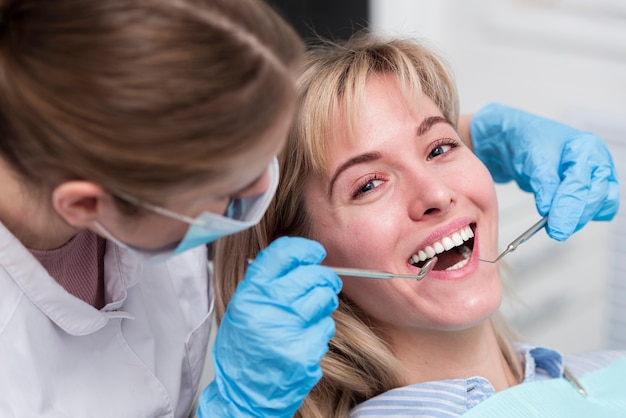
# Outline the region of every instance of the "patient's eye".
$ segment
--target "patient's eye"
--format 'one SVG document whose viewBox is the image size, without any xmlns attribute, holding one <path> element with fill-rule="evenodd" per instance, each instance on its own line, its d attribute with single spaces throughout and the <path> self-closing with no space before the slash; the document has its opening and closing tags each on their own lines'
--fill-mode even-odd
<svg viewBox="0 0 626 418">
<path fill-rule="evenodd" d="M 379 186 L 383 183 L 383 179 L 378 175 L 374 175 L 367 178 L 361 183 L 357 187 L 355 191 L 352 196 L 354 199 L 358 198 L 362 195 L 367 193 L 373 190 Z"/>
<path fill-rule="evenodd" d="M 445 138 L 447 139 L 442 139 L 437 141 L 433 146 L 428 156 L 428 160 L 430 160 L 446 153 L 452 149 L 457 147 L 459 145 L 458 141 L 450 138 Z"/>
</svg>

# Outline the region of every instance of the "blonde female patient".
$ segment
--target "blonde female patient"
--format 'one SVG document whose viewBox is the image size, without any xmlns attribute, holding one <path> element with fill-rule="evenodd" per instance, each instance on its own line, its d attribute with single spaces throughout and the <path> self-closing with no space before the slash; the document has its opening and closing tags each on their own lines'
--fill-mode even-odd
<svg viewBox="0 0 626 418">
<path fill-rule="evenodd" d="M 218 312 L 220 316 L 247 268 L 241 261 L 254 256 L 274 239 L 283 236 L 298 236 L 320 241 L 328 254 L 323 264 L 417 275 L 421 266 L 443 246 L 434 270 L 423 280 L 384 280 L 344 277 L 339 307 L 334 315 L 336 331 L 322 365 L 324 376 L 304 401 L 298 413 L 301 417 L 388 416 L 458 416 L 497 392 L 526 381 L 561 377 L 564 358 L 554 350 L 515 343 L 497 313 L 503 295 L 498 265 L 479 262 L 479 258 L 494 259 L 498 251 L 498 206 L 493 180 L 486 168 L 461 140 L 456 130 L 459 110 L 456 86 L 447 67 L 432 51 L 410 40 L 382 40 L 372 35 L 361 34 L 344 45 L 324 45 L 312 49 L 298 84 L 302 94 L 299 113 L 281 158 L 281 184 L 267 215 L 257 228 L 222 240 L 217 248 Z M 619 354 L 607 352 L 573 359 L 568 365 L 576 375 L 608 363 Z M 408 385 L 413 390 L 408 398 L 397 390 Z"/>
</svg>

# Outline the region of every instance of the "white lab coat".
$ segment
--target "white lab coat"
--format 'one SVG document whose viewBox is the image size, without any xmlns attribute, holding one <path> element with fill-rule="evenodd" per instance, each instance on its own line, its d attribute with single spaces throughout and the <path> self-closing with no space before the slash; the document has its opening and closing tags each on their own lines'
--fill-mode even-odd
<svg viewBox="0 0 626 418">
<path fill-rule="evenodd" d="M 106 306 L 98 310 L 68 293 L 50 277 L 41 265 L 4 226 L 0 223 L 0 418 L 60 417 L 69 418 L 103 417 L 117 418 L 187 417 L 190 413 L 205 359 L 213 309 L 207 270 L 207 255 L 204 247 L 188 251 L 160 265 L 143 265 L 128 251 L 108 242 L 105 257 L 105 282 Z"/>
</svg>

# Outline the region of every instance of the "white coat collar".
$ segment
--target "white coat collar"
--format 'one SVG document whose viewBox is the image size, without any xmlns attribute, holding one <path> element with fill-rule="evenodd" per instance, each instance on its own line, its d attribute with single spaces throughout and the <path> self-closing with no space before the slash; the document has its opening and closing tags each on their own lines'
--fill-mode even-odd
<svg viewBox="0 0 626 418">
<path fill-rule="evenodd" d="M 15 282 L 30 301 L 40 309 L 47 317 L 67 333 L 73 335 L 84 335 L 92 333 L 104 327 L 111 317 L 131 317 L 128 313 L 119 310 L 125 300 L 127 289 L 137 283 L 141 275 L 142 266 L 131 254 L 108 242 L 105 257 L 105 299 L 108 303 L 103 309 L 99 310 L 70 294 L 50 276 L 43 267 L 20 241 L 8 231 L 4 225 L 0 222 L 0 265 Z M 124 277 L 133 279 L 124 281 Z"/>
</svg>

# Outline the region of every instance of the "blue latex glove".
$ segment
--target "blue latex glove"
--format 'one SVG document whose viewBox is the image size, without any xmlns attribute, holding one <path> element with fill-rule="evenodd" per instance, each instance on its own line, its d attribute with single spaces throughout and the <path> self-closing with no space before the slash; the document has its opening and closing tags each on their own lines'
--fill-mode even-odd
<svg viewBox="0 0 626 418">
<path fill-rule="evenodd" d="M 553 239 L 563 241 L 591 220 L 612 220 L 619 207 L 619 187 L 615 167 L 610 154 L 604 142 L 594 134 L 577 130 L 566 125 L 499 104 L 493 103 L 479 110 L 472 118 L 470 126 L 475 153 L 489 169 L 495 181 L 501 183 L 515 180 L 522 190 L 534 193 L 538 212 L 543 216 L 549 213 L 547 231 Z"/>
<path fill-rule="evenodd" d="M 328 349 L 328 343 L 335 330 L 334 322 L 330 316 L 339 304 L 337 295 L 341 288 L 341 280 L 332 270 L 319 264 L 325 257 L 325 251 L 319 243 L 302 238 L 282 238 L 278 239 L 260 253 L 255 262 L 249 266 L 244 280 L 239 284 L 220 325 L 213 349 L 215 379 L 205 390 L 200 398 L 198 417 L 292 417 L 308 393 L 323 375 L 319 363 Z"/>
</svg>

